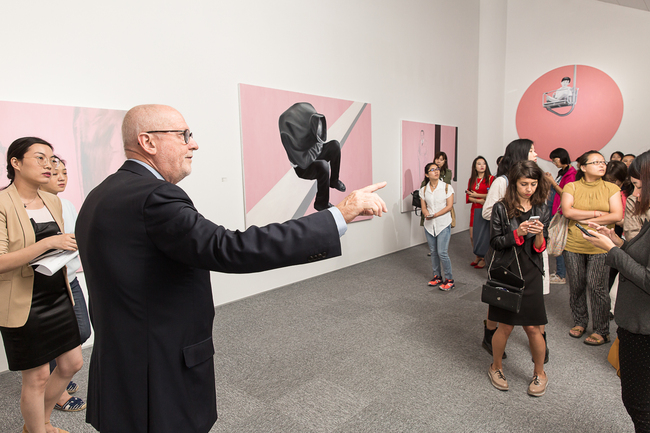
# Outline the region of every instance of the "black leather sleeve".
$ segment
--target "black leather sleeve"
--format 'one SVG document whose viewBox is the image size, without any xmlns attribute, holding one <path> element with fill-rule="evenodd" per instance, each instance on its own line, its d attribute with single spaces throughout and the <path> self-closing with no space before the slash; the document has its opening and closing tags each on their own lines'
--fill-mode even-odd
<svg viewBox="0 0 650 433">
<path fill-rule="evenodd" d="M 495 251 L 499 251 L 512 248 L 516 243 L 513 231 L 515 231 L 511 227 L 505 206 L 500 202 L 498 202 L 493 206 L 490 224 L 490 245 Z"/>
</svg>

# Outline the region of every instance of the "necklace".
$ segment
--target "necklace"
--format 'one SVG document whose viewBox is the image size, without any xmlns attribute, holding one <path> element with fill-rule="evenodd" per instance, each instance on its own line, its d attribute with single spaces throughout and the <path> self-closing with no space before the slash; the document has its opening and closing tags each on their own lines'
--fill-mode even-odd
<svg viewBox="0 0 650 433">
<path fill-rule="evenodd" d="M 478 178 L 476 182 L 474 190 L 477 191 L 478 191 L 478 190 L 483 179 L 484 178 Z"/>
<path fill-rule="evenodd" d="M 27 206 L 36 200 L 37 197 L 38 199 L 38 193 L 32 200 L 26 203 L 23 200 L 23 204 L 26 209 L 27 207 Z M 22 197 L 21 200 L 22 202 Z"/>
</svg>

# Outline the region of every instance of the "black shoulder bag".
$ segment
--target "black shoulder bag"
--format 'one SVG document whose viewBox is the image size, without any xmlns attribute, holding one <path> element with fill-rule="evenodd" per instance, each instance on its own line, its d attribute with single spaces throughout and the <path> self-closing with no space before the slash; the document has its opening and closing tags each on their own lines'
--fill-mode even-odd
<svg viewBox="0 0 650 433">
<path fill-rule="evenodd" d="M 516 313 L 520 310 L 525 284 L 518 259 L 516 248 L 512 247 L 514 252 L 520 275 L 518 276 L 503 266 L 492 269 L 492 264 L 494 261 L 494 254 L 488 270 L 488 280 L 482 287 L 481 301 L 495 307 Z"/>
<path fill-rule="evenodd" d="M 419 194 L 419 190 L 415 190 L 411 193 L 412 197 L 412 205 L 415 209 L 415 214 L 418 215 L 418 210 L 419 208 L 421 213 L 421 199 Z"/>
</svg>

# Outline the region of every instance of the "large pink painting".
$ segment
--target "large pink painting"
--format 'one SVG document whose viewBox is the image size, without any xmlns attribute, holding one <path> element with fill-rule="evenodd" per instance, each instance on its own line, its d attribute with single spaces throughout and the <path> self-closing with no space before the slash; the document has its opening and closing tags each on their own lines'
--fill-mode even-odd
<svg viewBox="0 0 650 433">
<path fill-rule="evenodd" d="M 263 225 L 273 222 L 281 222 L 315 212 L 314 203 L 317 188 L 316 181 L 300 178 L 289 160 L 281 139 L 279 128 L 279 117 L 295 103 L 304 102 L 310 103 L 317 112 L 325 116 L 328 140 L 337 139 L 341 144 L 340 180 L 346 185 L 346 193 L 330 188 L 330 202 L 336 204 L 352 191 L 371 184 L 372 176 L 371 108 L 370 104 L 248 85 L 239 84 L 244 173 L 246 226 Z"/>
<path fill-rule="evenodd" d="M 449 167 L 453 172 L 452 185 L 456 191 L 457 149 L 458 127 L 408 121 L 402 121 L 402 176 L 401 213 L 413 211 L 411 194 L 414 190 L 419 189 L 424 177 L 424 169 L 426 165 L 434 160 L 435 154 L 441 151 L 446 153 Z"/>
<path fill-rule="evenodd" d="M 621 92 L 615 81 L 604 72 L 596 68 L 584 65 L 567 65 L 552 70 L 544 74 L 532 83 L 524 93 L 519 103 L 516 114 L 516 126 L 519 137 L 532 139 L 539 157 L 549 161 L 551 151 L 559 147 L 565 148 L 573 159 L 592 149 L 601 150 L 616 134 L 623 118 L 624 104 Z"/>
<path fill-rule="evenodd" d="M 6 153 L 10 144 L 17 138 L 31 136 L 42 138 L 53 145 L 55 154 L 65 160 L 69 179 L 68 186 L 61 196 L 71 201 L 78 210 L 87 194 L 104 179 L 119 168 L 125 159 L 121 137 L 121 124 L 126 111 L 13 102 L 0 101 L 0 147 L 3 157 L 3 167 L 6 166 Z M 4 169 L 0 185 L 5 186 L 9 183 Z"/>
</svg>

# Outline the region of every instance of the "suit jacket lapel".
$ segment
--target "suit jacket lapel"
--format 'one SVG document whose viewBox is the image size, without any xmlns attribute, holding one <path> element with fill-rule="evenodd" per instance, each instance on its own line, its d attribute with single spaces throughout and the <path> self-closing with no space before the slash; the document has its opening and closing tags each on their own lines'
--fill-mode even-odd
<svg viewBox="0 0 650 433">
<path fill-rule="evenodd" d="M 11 200 L 14 206 L 14 210 L 22 228 L 24 247 L 35 243 L 35 234 L 31 222 L 24 205 L 20 197 L 14 184 L 12 183 L 7 189 Z"/>
</svg>

